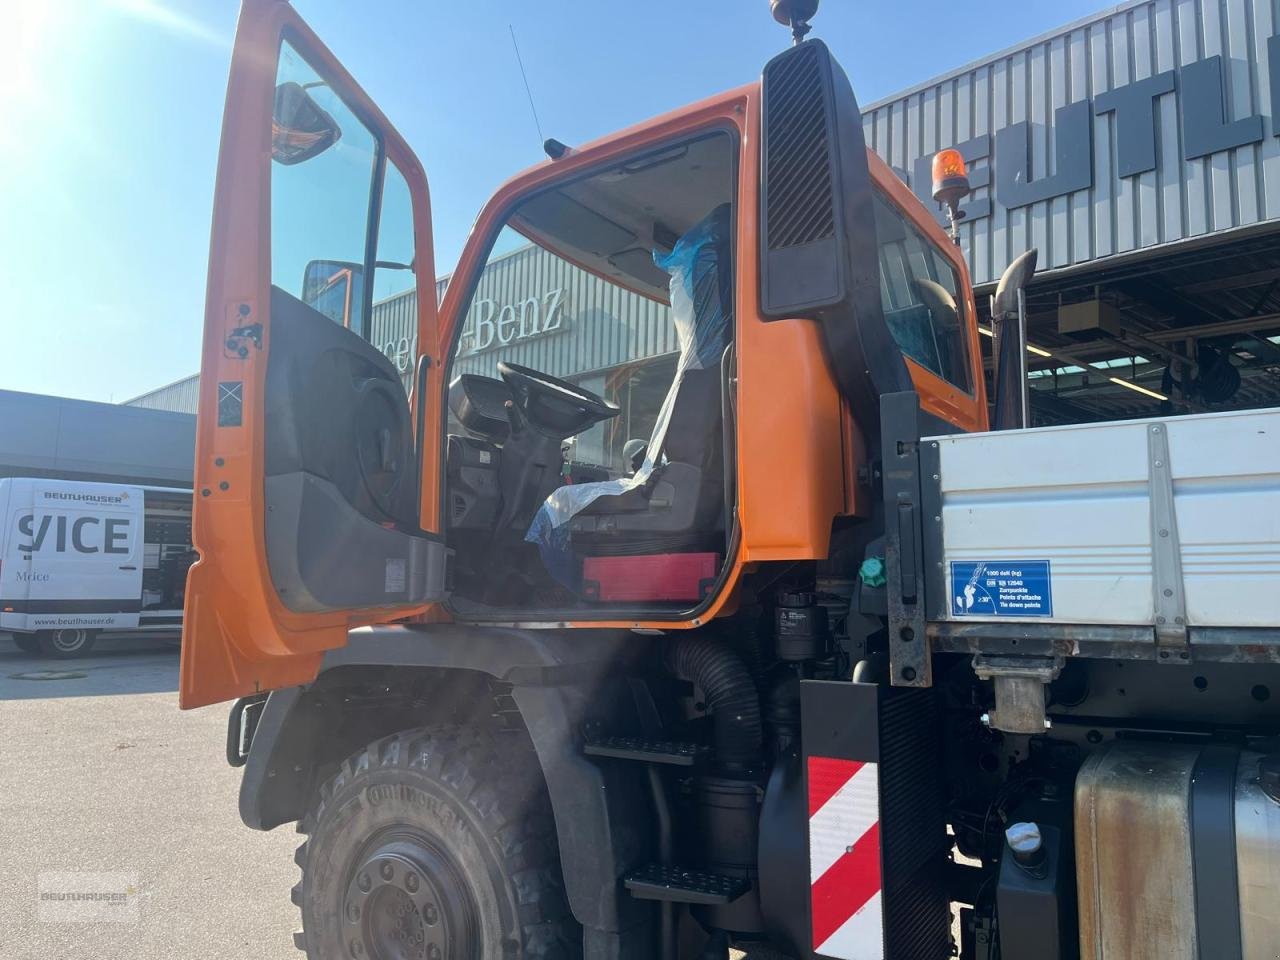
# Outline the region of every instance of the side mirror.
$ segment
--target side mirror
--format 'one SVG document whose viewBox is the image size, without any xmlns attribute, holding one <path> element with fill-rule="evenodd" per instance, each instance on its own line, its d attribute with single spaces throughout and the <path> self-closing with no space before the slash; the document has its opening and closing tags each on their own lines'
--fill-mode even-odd
<svg viewBox="0 0 1280 960">
<path fill-rule="evenodd" d="M 294 81 L 287 81 L 276 86 L 272 122 L 272 159 L 284 165 L 294 165 L 313 158 L 329 148 L 341 138 L 341 129 L 331 115 L 317 104 L 304 86 Z"/>
<path fill-rule="evenodd" d="M 363 300 L 363 286 L 364 270 L 363 265 L 351 262 L 330 260 L 312 260 L 305 267 L 301 300 L 339 325 L 350 328 L 352 324 L 352 318 L 358 316 Z"/>
</svg>

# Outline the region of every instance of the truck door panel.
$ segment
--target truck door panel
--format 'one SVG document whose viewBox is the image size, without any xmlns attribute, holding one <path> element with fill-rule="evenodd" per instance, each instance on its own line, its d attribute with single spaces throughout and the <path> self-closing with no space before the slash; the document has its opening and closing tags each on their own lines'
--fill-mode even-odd
<svg viewBox="0 0 1280 960">
<path fill-rule="evenodd" d="M 285 605 L 299 613 L 369 605 L 369 600 L 421 603 L 432 598 L 425 593 L 429 564 L 443 559 L 438 543 L 407 530 L 417 530 L 414 450 L 408 400 L 394 365 L 370 343 L 274 286 L 271 294 L 273 343 L 267 373 L 265 488 L 267 509 L 266 546 L 271 578 Z"/>
<path fill-rule="evenodd" d="M 388 121 L 286 2 L 248 0 L 242 10 L 232 61 L 216 191 L 198 421 L 193 542 L 201 557 L 188 574 L 180 703 L 186 708 L 308 680 L 323 651 L 344 645 L 351 625 L 402 618 L 445 596 L 445 549 L 431 511 L 420 521 L 419 457 L 414 445 L 414 417 L 438 420 L 438 412 L 411 409 L 401 369 L 370 341 L 389 307 L 417 320 L 416 344 L 434 347 L 436 315 L 427 187 L 422 168 Z M 422 457 L 422 475 L 435 476 L 436 451 Z"/>
</svg>

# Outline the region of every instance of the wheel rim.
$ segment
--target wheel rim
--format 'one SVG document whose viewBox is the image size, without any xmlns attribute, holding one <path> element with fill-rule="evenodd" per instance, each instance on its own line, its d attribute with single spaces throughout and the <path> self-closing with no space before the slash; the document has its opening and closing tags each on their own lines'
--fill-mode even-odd
<svg viewBox="0 0 1280 960">
<path fill-rule="evenodd" d="M 84 645 L 86 633 L 83 629 L 71 629 L 67 630 L 57 630 L 53 632 L 52 640 L 54 647 L 61 652 L 76 652 Z"/>
<path fill-rule="evenodd" d="M 461 872 L 449 856 L 427 836 L 414 832 L 397 832 L 371 841 L 357 859 L 346 890 L 343 906 L 344 934 L 348 956 L 357 960 L 480 960 L 478 910 Z"/>
</svg>

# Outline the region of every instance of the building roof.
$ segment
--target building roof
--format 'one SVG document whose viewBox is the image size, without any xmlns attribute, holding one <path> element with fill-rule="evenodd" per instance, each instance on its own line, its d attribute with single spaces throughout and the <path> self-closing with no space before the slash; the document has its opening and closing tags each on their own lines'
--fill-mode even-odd
<svg viewBox="0 0 1280 960">
<path fill-rule="evenodd" d="M 190 414 L 0 390 L 0 476 L 52 477 L 140 483 L 167 486 L 190 486 L 193 481 L 195 417 Z"/>
</svg>

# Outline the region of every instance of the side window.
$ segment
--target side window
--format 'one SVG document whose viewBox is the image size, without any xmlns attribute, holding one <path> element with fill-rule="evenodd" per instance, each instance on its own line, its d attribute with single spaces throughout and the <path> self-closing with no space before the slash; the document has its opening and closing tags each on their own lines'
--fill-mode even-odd
<svg viewBox="0 0 1280 960">
<path fill-rule="evenodd" d="M 400 373 L 407 392 L 411 386 L 417 354 L 418 319 L 411 196 L 406 178 L 393 163 L 388 162 L 385 167 L 373 276 L 371 342 L 389 358 Z"/>
<path fill-rule="evenodd" d="M 296 49 L 285 40 L 280 49 L 272 129 L 271 230 L 272 285 L 304 301 L 325 316 L 383 347 L 372 328 L 365 274 L 373 264 L 370 236 L 374 212 L 379 213 L 373 301 L 385 300 L 412 288 L 413 243 L 410 202 L 402 174 L 387 164 L 382 190 L 377 190 L 382 150 L 379 140 Z M 382 208 L 374 210 L 380 195 Z M 384 329 L 377 336 L 389 339 Z"/>
<path fill-rule="evenodd" d="M 966 392 L 972 392 L 963 300 L 959 275 L 948 259 L 888 201 L 878 194 L 875 199 L 875 215 L 879 247 L 882 303 L 888 325 L 904 354 L 931 372 Z"/>
</svg>

